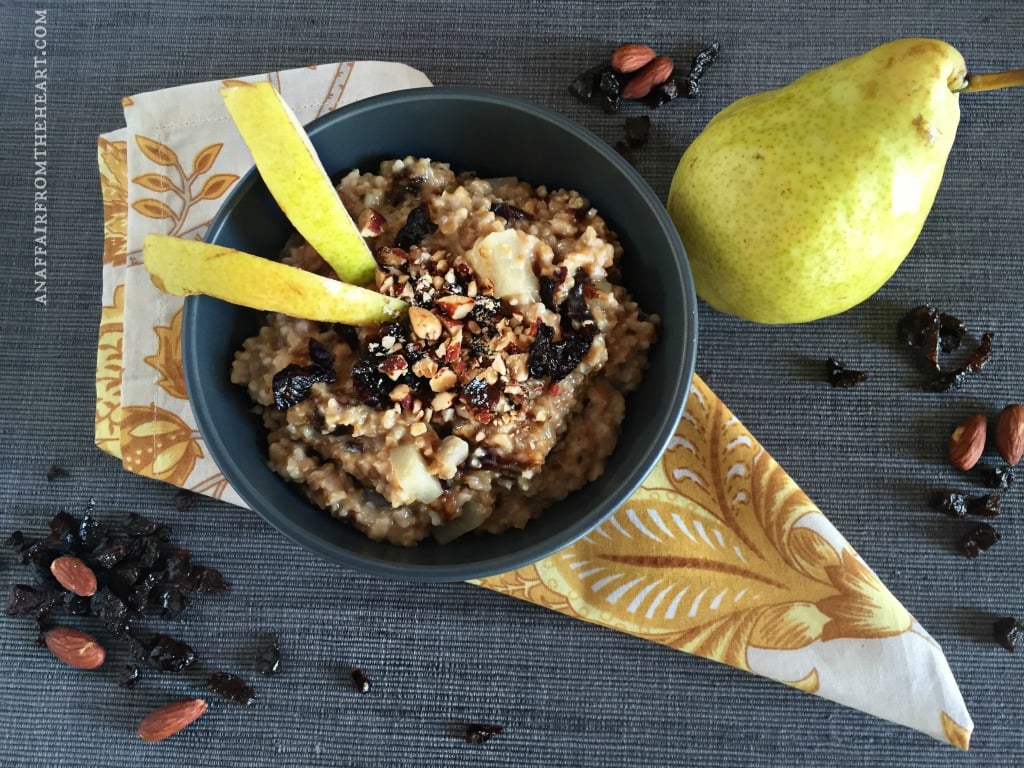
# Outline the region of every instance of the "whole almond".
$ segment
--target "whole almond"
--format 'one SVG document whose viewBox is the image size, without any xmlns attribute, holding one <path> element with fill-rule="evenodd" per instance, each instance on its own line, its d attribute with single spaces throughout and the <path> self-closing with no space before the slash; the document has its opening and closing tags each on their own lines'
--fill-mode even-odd
<svg viewBox="0 0 1024 768">
<path fill-rule="evenodd" d="M 614 70 L 620 73 L 625 74 L 638 70 L 656 58 L 656 53 L 650 46 L 634 43 L 629 43 L 619 46 L 613 53 L 611 59 L 611 65 Z"/>
<path fill-rule="evenodd" d="M 672 60 L 666 56 L 658 56 L 634 74 L 622 89 L 619 95 L 625 99 L 640 99 L 646 97 L 653 88 L 665 82 L 671 77 L 674 67 Z"/>
<path fill-rule="evenodd" d="M 73 667 L 84 669 L 94 669 L 99 667 L 105 662 L 105 649 L 90 635 L 74 628 L 61 626 L 48 631 L 44 637 L 45 644 L 57 659 Z"/>
<path fill-rule="evenodd" d="M 995 439 L 996 448 L 1008 465 L 1015 466 L 1024 458 L 1024 405 L 1012 404 L 1002 410 L 997 419 Z"/>
<path fill-rule="evenodd" d="M 196 720 L 207 710 L 208 706 L 204 699 L 190 699 L 177 701 L 151 711 L 140 723 L 137 732 L 141 739 L 148 742 L 155 742 L 163 740 L 179 732 Z"/>
<path fill-rule="evenodd" d="M 52 561 L 50 569 L 54 577 L 65 589 L 81 597 L 91 597 L 97 590 L 97 580 L 95 574 L 87 564 L 79 558 L 71 556 L 61 556 Z"/>
<path fill-rule="evenodd" d="M 948 456 L 953 466 L 964 471 L 969 470 L 977 464 L 985 448 L 987 432 L 987 417 L 981 413 L 975 413 L 962 421 L 953 432 L 950 438 Z"/>
</svg>

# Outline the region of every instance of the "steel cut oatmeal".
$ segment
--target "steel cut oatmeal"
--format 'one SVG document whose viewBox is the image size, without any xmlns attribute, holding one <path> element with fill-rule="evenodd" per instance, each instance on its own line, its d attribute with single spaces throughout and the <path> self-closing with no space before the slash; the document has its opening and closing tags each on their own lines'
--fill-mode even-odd
<svg viewBox="0 0 1024 768">
<path fill-rule="evenodd" d="M 233 362 L 232 382 L 246 386 L 268 429 L 269 463 L 278 474 L 303 486 L 310 500 L 374 538 L 410 546 L 431 535 L 443 543 L 471 530 L 498 532 L 522 526 L 549 506 L 599 476 L 616 442 L 624 412 L 624 396 L 639 385 L 659 318 L 644 314 L 617 280 L 621 245 L 600 216 L 578 192 L 535 187 L 512 178 L 482 179 L 468 173 L 456 174 L 444 163 L 410 157 L 382 163 L 379 174 L 351 172 L 338 185 L 339 194 L 377 256 L 376 289 L 411 305 L 406 319 L 363 329 L 271 314 L 257 336 L 247 339 Z M 283 261 L 323 274 L 333 274 L 311 246 L 295 237 L 284 249 Z"/>
</svg>

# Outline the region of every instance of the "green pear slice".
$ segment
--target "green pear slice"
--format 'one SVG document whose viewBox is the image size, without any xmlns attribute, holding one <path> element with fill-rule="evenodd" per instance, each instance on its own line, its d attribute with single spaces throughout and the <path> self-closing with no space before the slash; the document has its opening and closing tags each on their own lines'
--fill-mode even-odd
<svg viewBox="0 0 1024 768">
<path fill-rule="evenodd" d="M 354 325 L 370 325 L 394 319 L 407 309 L 406 303 L 371 290 L 351 285 L 292 266 L 221 246 L 151 233 L 144 241 L 143 261 L 155 285 L 166 293 L 181 295 L 205 294 L 234 304 L 261 310 L 273 311 L 305 319 Z"/>
<path fill-rule="evenodd" d="M 251 153 L 264 182 L 288 220 L 336 272 L 340 280 L 358 285 L 371 281 L 375 266 L 374 258 L 340 199 L 306 133 L 293 112 L 269 82 L 223 87 L 221 94 L 229 112 Z"/>
</svg>

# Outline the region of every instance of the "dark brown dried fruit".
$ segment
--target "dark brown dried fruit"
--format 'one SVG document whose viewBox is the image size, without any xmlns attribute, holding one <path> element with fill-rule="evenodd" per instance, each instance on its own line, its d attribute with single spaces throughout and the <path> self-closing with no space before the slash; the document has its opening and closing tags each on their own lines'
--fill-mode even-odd
<svg viewBox="0 0 1024 768">
<path fill-rule="evenodd" d="M 51 590 L 46 590 L 23 584 L 13 584 L 11 590 L 9 601 L 4 612 L 8 617 L 27 615 L 63 602 L 64 596 L 62 592 Z"/>
<path fill-rule="evenodd" d="M 464 737 L 466 741 L 472 744 L 482 744 L 488 741 L 494 736 L 502 733 L 504 729 L 502 726 L 494 724 L 474 723 L 468 723 L 465 727 Z"/>
<path fill-rule="evenodd" d="M 677 98 L 681 95 L 678 82 L 674 77 L 653 88 L 644 101 L 651 108 L 656 109 L 665 104 Z"/>
<path fill-rule="evenodd" d="M 54 464 L 47 470 L 46 477 L 48 482 L 53 482 L 59 479 L 70 477 L 70 473 L 60 465 Z"/>
<path fill-rule="evenodd" d="M 966 513 L 976 516 L 988 518 L 992 518 L 999 515 L 1001 503 L 1001 496 L 998 494 L 986 494 L 981 496 L 972 498 L 966 501 Z"/>
<path fill-rule="evenodd" d="M 121 687 L 130 689 L 134 687 L 140 677 L 140 670 L 137 665 L 129 664 L 125 664 L 119 674 L 117 683 Z"/>
<path fill-rule="evenodd" d="M 196 660 L 195 651 L 187 644 L 164 634 L 157 634 L 147 646 L 146 662 L 149 666 L 162 672 L 178 672 L 194 664 Z"/>
<path fill-rule="evenodd" d="M 686 79 L 686 98 L 695 98 L 699 93 L 699 82 L 720 52 L 721 47 L 719 42 L 716 41 L 706 48 L 698 52 L 694 58 L 689 72 Z"/>
<path fill-rule="evenodd" d="M 980 474 L 982 483 L 987 487 L 1006 492 L 1011 488 L 1015 481 L 1015 476 L 1012 468 L 1005 465 L 982 467 Z"/>
<path fill-rule="evenodd" d="M 336 375 L 333 369 L 326 369 L 314 363 L 309 365 L 302 366 L 295 364 L 290 364 L 276 373 L 272 380 L 272 384 L 276 407 L 280 410 L 286 410 L 308 397 L 314 385 L 321 382 L 331 383 L 336 380 Z"/>
<path fill-rule="evenodd" d="M 405 224 L 400 229 L 395 237 L 394 246 L 408 251 L 413 245 L 419 245 L 423 238 L 437 230 L 437 225 L 431 220 L 429 206 L 424 203 L 410 210 Z"/>
<path fill-rule="evenodd" d="M 274 675 L 281 671 L 281 654 L 279 644 L 279 638 L 274 636 L 261 645 L 257 651 L 255 662 L 257 671 L 265 675 Z"/>
<path fill-rule="evenodd" d="M 832 357 L 828 357 L 826 361 L 827 373 L 828 380 L 832 387 L 841 388 L 849 388 L 854 386 L 867 380 L 868 373 L 846 367 L 843 363 L 838 361 Z"/>
<path fill-rule="evenodd" d="M 650 116 L 643 116 L 629 117 L 625 119 L 624 127 L 627 145 L 632 148 L 636 148 L 646 144 L 649 139 L 651 124 Z"/>
<path fill-rule="evenodd" d="M 563 330 L 563 339 L 554 342 L 554 328 L 542 323 L 531 346 L 528 365 L 530 375 L 535 378 L 550 377 L 552 382 L 558 382 L 574 370 L 589 350 L 597 331 L 597 327 L 591 324 L 585 325 L 577 331 Z"/>
<path fill-rule="evenodd" d="M 511 205 L 503 201 L 494 201 L 490 207 L 490 211 L 494 213 L 498 216 L 504 218 L 509 222 L 513 222 L 523 220 L 532 220 L 532 216 L 522 209 Z"/>
<path fill-rule="evenodd" d="M 944 370 L 939 360 L 939 352 L 949 353 L 959 348 L 966 333 L 963 323 L 954 316 L 937 310 L 927 305 L 921 305 L 911 310 L 897 322 L 897 335 L 906 345 L 919 349 L 927 375 L 922 383 L 922 389 L 931 392 L 943 392 L 961 386 L 968 373 L 979 373 L 991 357 L 994 333 L 990 331 L 984 332 L 979 343 L 962 365 L 952 370 Z"/>
<path fill-rule="evenodd" d="M 583 101 L 588 102 L 597 94 L 600 76 L 605 69 L 610 67 L 610 62 L 603 62 L 587 70 L 576 77 L 571 83 L 569 87 L 569 92 Z"/>
<path fill-rule="evenodd" d="M 354 668 L 351 673 L 351 680 L 355 690 L 362 694 L 367 694 L 371 689 L 371 682 L 360 668 Z"/>
<path fill-rule="evenodd" d="M 948 515 L 959 518 L 964 518 L 967 514 L 967 501 L 963 495 L 955 492 L 940 492 L 933 497 L 932 504 L 936 509 Z"/>
<path fill-rule="evenodd" d="M 1014 652 L 1018 644 L 1024 643 L 1024 626 L 1012 616 L 1008 616 L 995 621 L 993 625 L 993 635 L 994 639 L 1010 652 Z"/>
<path fill-rule="evenodd" d="M 235 702 L 242 706 L 247 706 L 255 700 L 256 692 L 244 679 L 236 675 L 224 672 L 216 672 L 208 678 L 208 688 L 215 693 L 224 698 Z"/>
<path fill-rule="evenodd" d="M 960 541 L 958 545 L 958 551 L 966 557 L 972 559 L 977 557 L 980 551 L 986 551 L 1001 539 L 1000 535 L 989 523 L 977 523 Z"/>
</svg>

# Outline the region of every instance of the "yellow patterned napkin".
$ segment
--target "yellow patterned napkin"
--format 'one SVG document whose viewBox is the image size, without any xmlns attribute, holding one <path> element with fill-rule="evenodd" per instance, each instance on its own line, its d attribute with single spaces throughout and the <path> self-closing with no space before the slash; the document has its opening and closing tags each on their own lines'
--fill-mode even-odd
<svg viewBox="0 0 1024 768">
<path fill-rule="evenodd" d="M 695 378 L 673 442 L 643 486 L 614 516 L 576 544 L 536 564 L 476 582 L 483 586 L 579 618 L 750 671 L 915 729 L 967 750 L 973 725 L 941 648 L 901 605 L 796 484 L 699 378 Z M 100 136 L 98 150 L 104 205 L 103 304 L 97 364 L 96 445 L 122 459 L 125 469 L 242 505 L 205 451 L 187 401 L 180 358 L 181 299 L 159 293 L 138 261 L 143 236 L 154 231 L 201 239 L 222 198 L 252 162 L 220 100 L 218 81 L 141 94 L 124 100 L 127 128 Z M 422 74 L 402 65 L 376 62 L 349 62 L 274 73 L 244 80 L 271 80 L 304 122 L 372 93 L 430 84 Z"/>
</svg>

